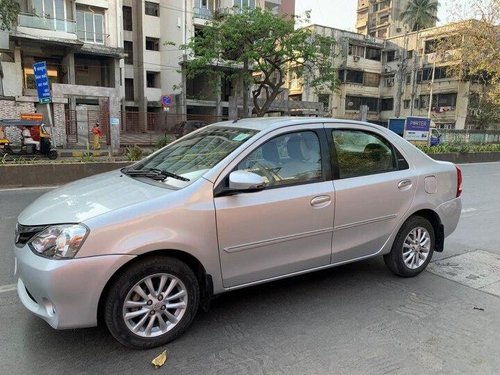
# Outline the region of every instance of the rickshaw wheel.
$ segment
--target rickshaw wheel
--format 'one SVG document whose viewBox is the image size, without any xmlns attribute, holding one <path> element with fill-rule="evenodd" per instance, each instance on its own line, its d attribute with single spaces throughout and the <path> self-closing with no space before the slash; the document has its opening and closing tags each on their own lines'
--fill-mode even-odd
<svg viewBox="0 0 500 375">
<path fill-rule="evenodd" d="M 47 155 L 50 160 L 54 160 L 57 159 L 58 155 L 58 152 L 55 150 L 50 150 L 48 154 L 49 155 Z"/>
</svg>

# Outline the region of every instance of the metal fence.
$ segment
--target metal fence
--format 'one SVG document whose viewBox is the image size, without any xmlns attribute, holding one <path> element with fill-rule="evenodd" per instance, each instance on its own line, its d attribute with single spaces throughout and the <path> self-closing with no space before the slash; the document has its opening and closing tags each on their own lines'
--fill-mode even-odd
<svg viewBox="0 0 500 375">
<path fill-rule="evenodd" d="M 490 130 L 467 130 L 445 129 L 439 129 L 439 133 L 441 134 L 441 141 L 444 143 L 468 143 L 477 144 L 496 143 L 500 143 L 500 131 Z"/>
</svg>

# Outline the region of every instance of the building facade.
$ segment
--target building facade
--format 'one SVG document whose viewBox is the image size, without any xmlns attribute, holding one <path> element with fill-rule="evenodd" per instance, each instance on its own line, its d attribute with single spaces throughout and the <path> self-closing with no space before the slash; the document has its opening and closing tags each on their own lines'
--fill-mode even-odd
<svg viewBox="0 0 500 375">
<path fill-rule="evenodd" d="M 411 0 L 358 0 L 357 9 L 357 15 L 356 28 L 358 33 L 379 38 L 386 38 L 404 34 L 405 30 L 404 24 L 400 21 L 401 14 L 406 8 Z"/>
<path fill-rule="evenodd" d="M 477 87 L 469 82 L 460 80 L 450 75 L 446 67 L 446 62 L 439 61 L 434 52 L 437 41 L 450 33 L 450 27 L 436 27 L 387 39 L 380 39 L 356 33 L 314 25 L 315 32 L 334 36 L 337 42 L 335 63 L 338 69 L 340 86 L 336 92 L 325 90 L 318 92 L 304 85 L 303 81 L 290 77 L 288 84 L 290 96 L 301 100 L 322 102 L 328 116 L 339 118 L 360 119 L 360 106 L 368 105 L 368 121 L 386 125 L 391 118 L 414 116 L 430 117 L 437 128 L 456 129 L 465 129 L 470 96 Z"/>
<path fill-rule="evenodd" d="M 18 118 L 19 107 L 24 112 L 36 112 L 44 114 L 45 122 L 53 122 L 53 137 L 58 145 L 88 141 L 89 130 L 98 120 L 105 131 L 106 140 L 109 144 L 117 130 L 110 127 L 109 118 L 119 117 L 120 105 L 123 94 L 121 78 L 121 62 L 123 58 L 123 49 L 121 16 L 121 0 L 19 0 L 21 8 L 17 24 L 10 32 L 8 45 L 4 45 L 1 53 L 2 87 L 1 107 L 8 109 L 1 114 L 3 118 Z M 33 63 L 46 61 L 52 96 L 50 104 L 39 104 L 34 78 Z"/>
</svg>

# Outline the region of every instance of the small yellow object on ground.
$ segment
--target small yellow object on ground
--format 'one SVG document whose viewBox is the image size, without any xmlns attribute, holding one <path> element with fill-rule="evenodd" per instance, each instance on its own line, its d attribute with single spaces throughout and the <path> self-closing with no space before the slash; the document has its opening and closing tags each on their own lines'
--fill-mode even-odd
<svg viewBox="0 0 500 375">
<path fill-rule="evenodd" d="M 158 368 L 164 365 L 168 358 L 166 350 L 162 352 L 162 353 L 152 360 L 152 366 L 153 364 L 155 368 Z"/>
</svg>

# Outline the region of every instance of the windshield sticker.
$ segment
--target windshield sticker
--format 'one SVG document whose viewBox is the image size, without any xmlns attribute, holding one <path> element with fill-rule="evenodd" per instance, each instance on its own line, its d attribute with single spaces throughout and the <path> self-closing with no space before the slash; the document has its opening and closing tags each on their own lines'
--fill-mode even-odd
<svg viewBox="0 0 500 375">
<path fill-rule="evenodd" d="M 251 135 L 246 133 L 245 133 L 241 133 L 239 134 L 233 138 L 233 141 L 237 141 L 240 142 L 246 139 Z"/>
</svg>

